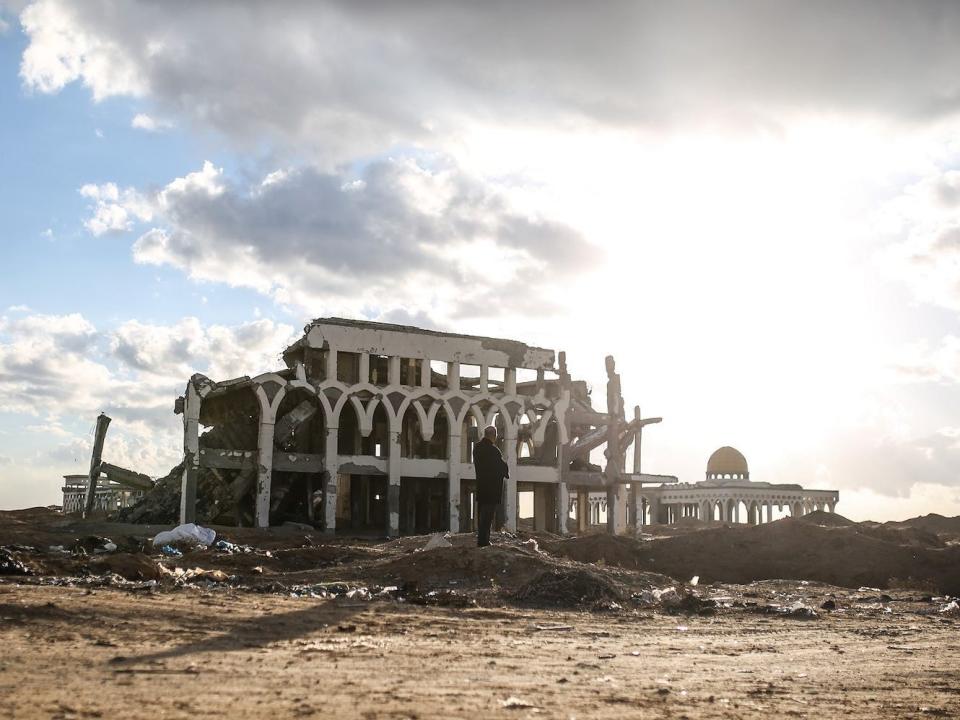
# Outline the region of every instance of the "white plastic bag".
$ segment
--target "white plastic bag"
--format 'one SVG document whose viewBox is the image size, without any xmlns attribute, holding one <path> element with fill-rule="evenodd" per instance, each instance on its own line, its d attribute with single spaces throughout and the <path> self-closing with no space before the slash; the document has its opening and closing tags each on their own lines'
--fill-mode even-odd
<svg viewBox="0 0 960 720">
<path fill-rule="evenodd" d="M 184 542 L 208 546 L 212 544 L 216 537 L 216 531 L 192 523 L 188 523 L 179 526 L 171 530 L 158 533 L 153 540 L 153 546 L 158 547 L 178 542 Z"/>
</svg>

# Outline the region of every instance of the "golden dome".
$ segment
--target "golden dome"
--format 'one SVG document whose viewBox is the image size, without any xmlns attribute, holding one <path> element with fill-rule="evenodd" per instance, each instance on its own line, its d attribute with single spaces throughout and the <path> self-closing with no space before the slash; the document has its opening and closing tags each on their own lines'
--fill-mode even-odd
<svg viewBox="0 0 960 720">
<path fill-rule="evenodd" d="M 706 471 L 708 477 L 714 477 L 721 478 L 725 476 L 741 477 L 745 478 L 750 477 L 747 462 L 742 453 L 732 447 L 724 446 L 715 451 L 709 458 Z"/>
</svg>

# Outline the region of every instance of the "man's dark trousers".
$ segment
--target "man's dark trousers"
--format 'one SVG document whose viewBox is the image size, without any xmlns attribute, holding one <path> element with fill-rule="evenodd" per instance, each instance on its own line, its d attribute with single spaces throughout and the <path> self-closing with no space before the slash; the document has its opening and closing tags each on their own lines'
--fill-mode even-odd
<svg viewBox="0 0 960 720">
<path fill-rule="evenodd" d="M 499 506 L 498 504 L 478 504 L 478 520 L 477 541 L 478 547 L 488 546 L 490 544 L 489 539 L 492 524 Z"/>
</svg>

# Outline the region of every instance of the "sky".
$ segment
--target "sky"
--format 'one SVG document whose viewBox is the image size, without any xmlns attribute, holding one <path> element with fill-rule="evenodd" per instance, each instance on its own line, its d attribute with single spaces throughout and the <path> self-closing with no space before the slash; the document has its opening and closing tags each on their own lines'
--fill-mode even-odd
<svg viewBox="0 0 960 720">
<path fill-rule="evenodd" d="M 924 513 L 960 514 L 960 102 L 960 5 L 953 2 L 558 2 L 409 2 L 161 3 L 132 0 L 0 0 L 0 509 L 59 503 L 62 475 L 87 472 L 95 418 L 102 410 L 113 418 L 104 455 L 110 462 L 158 476 L 178 462 L 183 436 L 172 405 L 194 371 L 220 380 L 282 367 L 279 354 L 312 317 L 343 316 L 515 339 L 567 352 L 571 373 L 590 382 L 603 406 L 604 355 L 615 355 L 627 405 L 665 419 L 644 435 L 643 470 L 699 481 L 712 450 L 732 444 L 747 456 L 752 479 L 840 490 L 839 512 L 853 519 L 900 519 Z"/>
</svg>

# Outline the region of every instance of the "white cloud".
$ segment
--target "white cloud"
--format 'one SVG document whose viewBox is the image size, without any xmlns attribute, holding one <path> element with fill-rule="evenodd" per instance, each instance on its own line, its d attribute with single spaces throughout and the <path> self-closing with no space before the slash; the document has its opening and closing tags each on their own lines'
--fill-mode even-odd
<svg viewBox="0 0 960 720">
<path fill-rule="evenodd" d="M 131 320 L 111 329 L 98 330 L 81 315 L 32 315 L 18 319 L 0 318 L 0 410 L 21 417 L 19 428 L 26 446 L 40 448 L 21 457 L 31 479 L 54 478 L 69 472 L 84 471 L 89 459 L 91 437 L 77 428 L 90 428 L 99 411 L 112 417 L 105 454 L 109 461 L 153 475 L 163 474 L 179 460 L 182 444 L 182 423 L 173 413 L 173 402 L 194 372 L 205 372 L 217 380 L 281 368 L 280 352 L 295 338 L 293 327 L 264 319 L 233 326 L 201 324 L 196 318 L 185 318 L 171 325 L 153 325 Z M 14 493 L 32 503 L 54 501 L 43 484 L 33 488 L 16 486 Z M 19 476 L 8 478 L 13 485 L 20 481 Z M 5 439 L 5 452 L 12 440 Z"/>
<path fill-rule="evenodd" d="M 120 190 L 113 182 L 100 185 L 86 184 L 79 189 L 80 194 L 94 202 L 91 208 L 93 215 L 84 221 L 84 225 L 95 237 L 110 232 L 123 232 L 131 229 L 137 221 L 149 221 L 153 215 L 153 211 L 149 204 L 138 192 L 131 188 Z"/>
<path fill-rule="evenodd" d="M 193 3 L 172 13 L 152 2 L 129 2 L 119 6 L 100 0 L 38 0 L 24 10 L 20 19 L 30 40 L 20 72 L 27 87 L 54 93 L 70 82 L 83 82 L 97 100 L 112 96 L 148 96 L 163 117 L 186 117 L 223 132 L 246 147 L 269 139 L 335 163 L 404 143 L 439 143 L 447 149 L 470 121 L 502 126 L 658 128 L 676 124 L 776 130 L 787 116 L 841 112 L 892 116 L 908 122 L 941 118 L 960 108 L 954 72 L 960 60 L 960 9 L 953 4 L 845 2 L 841 7 L 819 3 L 605 3 L 601 10 L 584 3 L 533 2 L 513 5 L 454 3 L 406 5 L 329 2 L 270 5 L 243 3 Z"/>
<path fill-rule="evenodd" d="M 0 18 L 0 35 L 6 34 L 8 31 L 10 26 L 1 16 Z"/>
<path fill-rule="evenodd" d="M 71 7 L 69 2 L 32 2 L 19 16 L 25 33 L 31 38 L 31 43 L 24 52 L 21 65 L 21 76 L 27 85 L 43 92 L 57 92 L 69 83 L 80 80 L 92 90 L 95 99 L 100 100 L 113 95 L 140 95 L 147 89 L 138 70 L 130 62 L 131 48 L 122 40 L 104 35 L 95 27 L 85 26 L 82 7 Z"/>
<path fill-rule="evenodd" d="M 906 348 L 899 359 L 891 365 L 897 375 L 897 379 L 912 382 L 930 382 L 952 384 L 960 384 L 960 337 L 953 335 L 946 335 L 940 341 L 938 346 L 932 348 L 927 341 L 920 341 Z"/>
<path fill-rule="evenodd" d="M 513 209 L 496 187 L 478 180 L 448 164 L 431 170 L 409 159 L 371 162 L 357 183 L 344 176 L 301 167 L 272 173 L 247 188 L 226 180 L 221 170 L 206 162 L 202 170 L 174 180 L 149 199 L 157 226 L 140 236 L 132 248 L 136 262 L 177 266 L 194 279 L 247 287 L 315 315 L 333 308 L 356 316 L 376 307 L 382 314 L 396 308 L 453 315 L 461 312 L 492 315 L 522 288 L 533 303 L 542 287 L 594 267 L 602 253 L 568 226 L 530 217 Z M 101 203 L 110 209 L 124 204 L 109 198 Z M 101 186 L 101 194 L 118 195 L 116 188 Z"/>
<path fill-rule="evenodd" d="M 139 113 L 131 120 L 131 127 L 144 130 L 148 132 L 157 132 L 171 128 L 173 124 L 169 121 L 160 119 L 156 119 L 144 113 Z"/>
</svg>

